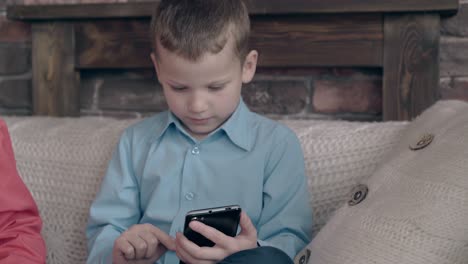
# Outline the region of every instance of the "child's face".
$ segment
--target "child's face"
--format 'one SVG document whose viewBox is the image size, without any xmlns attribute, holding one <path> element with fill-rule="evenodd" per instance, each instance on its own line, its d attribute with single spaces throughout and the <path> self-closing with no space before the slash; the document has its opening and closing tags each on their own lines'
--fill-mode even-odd
<svg viewBox="0 0 468 264">
<path fill-rule="evenodd" d="M 169 51 L 157 43 L 158 57 L 153 54 L 151 56 L 169 108 L 181 121 L 189 133 L 197 139 L 202 139 L 223 124 L 235 110 L 240 100 L 242 83 L 250 82 L 255 72 L 257 59 L 257 52 L 251 50 L 242 66 L 239 58 L 235 55 L 233 45 L 230 39 L 222 51 L 217 54 L 205 54 L 195 62 L 187 60 Z"/>
</svg>

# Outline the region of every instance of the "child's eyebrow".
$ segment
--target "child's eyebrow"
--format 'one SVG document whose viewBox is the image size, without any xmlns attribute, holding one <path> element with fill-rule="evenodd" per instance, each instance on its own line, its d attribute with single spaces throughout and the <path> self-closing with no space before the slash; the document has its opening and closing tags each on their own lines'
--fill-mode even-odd
<svg viewBox="0 0 468 264">
<path fill-rule="evenodd" d="M 231 79 L 226 79 L 228 78 L 220 80 L 210 82 L 209 84 L 208 82 L 208 86 L 223 85 L 228 83 L 231 82 Z"/>
<path fill-rule="evenodd" d="M 180 83 L 176 81 L 170 80 L 165 81 L 170 85 L 173 86 L 187 86 L 184 84 Z"/>
</svg>

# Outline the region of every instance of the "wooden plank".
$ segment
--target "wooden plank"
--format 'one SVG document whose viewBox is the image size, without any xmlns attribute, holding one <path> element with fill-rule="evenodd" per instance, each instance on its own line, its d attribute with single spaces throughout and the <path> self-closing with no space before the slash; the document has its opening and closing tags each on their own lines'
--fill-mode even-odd
<svg viewBox="0 0 468 264">
<path fill-rule="evenodd" d="M 359 15 L 338 15 L 306 17 L 300 16 L 257 17 L 252 20 L 252 30 L 251 47 L 259 51 L 259 66 L 272 67 L 315 66 L 382 66 L 383 33 L 382 22 L 382 16 L 377 14 Z M 76 46 L 77 68 L 147 68 L 152 66 L 149 56 L 151 49 L 151 42 L 148 35 L 149 29 L 149 21 L 144 19 L 132 20 L 110 20 L 78 23 L 76 29 Z"/>
<path fill-rule="evenodd" d="M 81 22 L 76 24 L 76 67 L 81 69 L 92 68 L 147 68 L 152 67 L 150 56 L 152 50 L 150 37 L 149 20 L 145 19 L 137 19 L 135 20 L 109 20 L 89 22 Z"/>
<path fill-rule="evenodd" d="M 61 116 L 79 116 L 79 99 L 78 82 L 79 75 L 74 71 L 73 29 L 73 25 L 66 23 L 52 22 L 54 23 L 36 23 L 32 25 L 32 53 L 33 75 L 33 109 L 34 115 Z"/>
<path fill-rule="evenodd" d="M 253 19 L 252 28 L 251 46 L 259 51 L 259 65 L 269 67 L 288 67 L 329 66 L 362 66 L 377 67 L 382 66 L 383 38 L 383 17 L 378 14 L 348 15 L 318 15 L 311 17 L 278 17 Z"/>
<path fill-rule="evenodd" d="M 436 14 L 410 14 L 400 15 L 393 14 L 385 16 L 384 37 L 385 45 L 384 49 L 383 110 L 383 120 L 410 120 L 418 115 L 424 110 L 433 104 L 439 97 L 439 61 L 440 17 Z"/>
<path fill-rule="evenodd" d="M 252 15 L 277 14 L 313 14 L 336 13 L 393 12 L 423 12 L 434 11 L 449 14 L 455 14 L 458 9 L 458 0 L 395 0 L 387 1 L 383 0 L 379 1 L 371 0 L 288 0 L 286 5 L 284 0 L 249 0 L 249 9 Z M 127 17 L 147 17 L 151 16 L 155 6 L 159 1 L 155 0 L 151 2 L 118 3 L 102 4 L 97 4 L 23 5 L 7 6 L 7 12 L 8 18 L 13 19 L 33 20 L 68 19 L 108 18 Z"/>
<path fill-rule="evenodd" d="M 329 0 L 325 1 L 321 0 L 288 0 L 286 5 L 284 0 L 251 0 L 250 6 L 254 13 L 259 14 L 273 14 L 296 13 L 358 13 L 371 12 L 375 13 L 400 12 L 416 12 L 435 11 L 450 14 L 456 13 L 458 6 L 458 0 L 392 0 L 388 1 L 382 0 L 378 1 L 374 0 Z"/>
</svg>

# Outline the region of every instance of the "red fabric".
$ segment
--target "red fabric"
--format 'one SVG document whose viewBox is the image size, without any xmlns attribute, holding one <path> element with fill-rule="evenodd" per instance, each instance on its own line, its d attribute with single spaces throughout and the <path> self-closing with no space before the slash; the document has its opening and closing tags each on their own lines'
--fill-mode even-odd
<svg viewBox="0 0 468 264">
<path fill-rule="evenodd" d="M 0 263 L 5 264 L 14 264 L 45 263 L 46 253 L 46 249 L 44 241 L 40 233 L 42 224 L 37 207 L 29 191 L 21 179 L 17 171 L 12 147 L 6 124 L 0 118 Z"/>
</svg>

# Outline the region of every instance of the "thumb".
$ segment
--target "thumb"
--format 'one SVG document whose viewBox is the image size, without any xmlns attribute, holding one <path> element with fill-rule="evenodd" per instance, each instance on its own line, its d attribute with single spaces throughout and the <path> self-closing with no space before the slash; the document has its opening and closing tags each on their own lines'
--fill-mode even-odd
<svg viewBox="0 0 468 264">
<path fill-rule="evenodd" d="M 113 252 L 112 263 L 115 264 L 123 264 L 127 263 L 127 259 L 126 259 L 124 254 L 123 252 L 119 250 L 120 251 L 115 251 Z"/>
<path fill-rule="evenodd" d="M 240 222 L 241 232 L 238 234 L 241 235 L 246 236 L 252 238 L 256 240 L 257 238 L 257 231 L 251 220 L 247 214 L 243 211 L 241 213 Z"/>
</svg>

